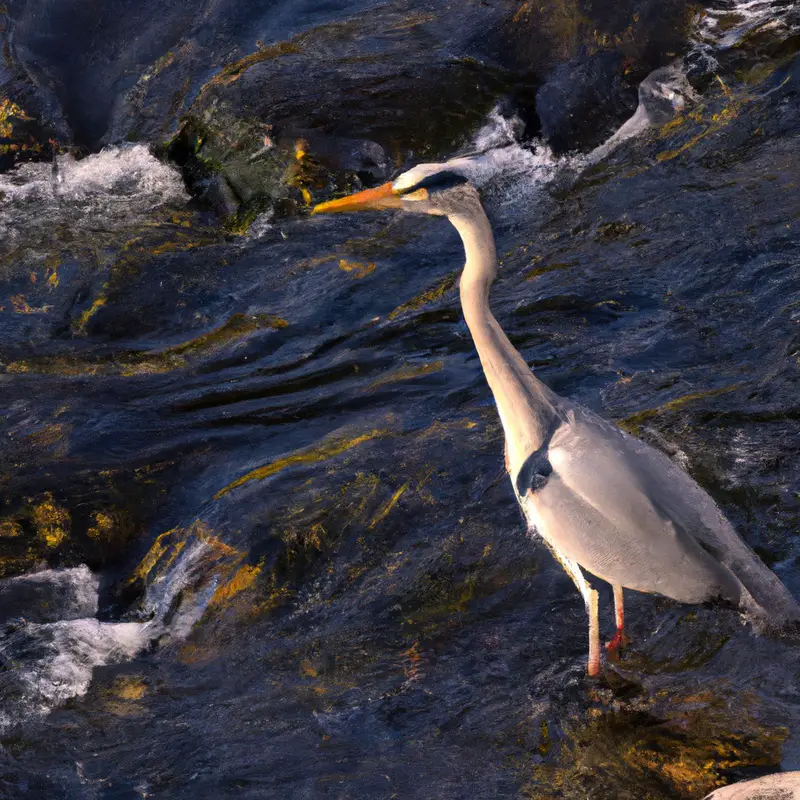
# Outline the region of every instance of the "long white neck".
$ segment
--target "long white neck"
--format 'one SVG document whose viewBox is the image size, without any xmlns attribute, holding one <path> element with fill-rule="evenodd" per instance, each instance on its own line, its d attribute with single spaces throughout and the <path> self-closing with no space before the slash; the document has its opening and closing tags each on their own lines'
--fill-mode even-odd
<svg viewBox="0 0 800 800">
<path fill-rule="evenodd" d="M 509 471 L 513 479 L 528 457 L 545 443 L 556 419 L 554 408 L 555 395 L 535 377 L 519 352 L 515 349 L 491 312 L 489 305 L 489 289 L 497 273 L 496 248 L 490 224 L 482 209 L 476 209 L 465 215 L 453 215 L 449 218 L 461 237 L 466 252 L 466 263 L 460 280 L 460 295 L 463 312 L 479 356 L 486 378 L 494 397 L 506 437 Z"/>
</svg>

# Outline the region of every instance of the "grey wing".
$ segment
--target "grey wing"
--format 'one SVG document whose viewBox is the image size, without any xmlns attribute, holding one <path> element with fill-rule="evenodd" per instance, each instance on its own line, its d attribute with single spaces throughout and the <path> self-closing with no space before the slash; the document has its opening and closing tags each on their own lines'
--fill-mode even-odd
<svg viewBox="0 0 800 800">
<path fill-rule="evenodd" d="M 742 604 L 778 623 L 800 617 L 800 610 L 783 585 L 738 536 L 707 493 L 666 456 L 586 410 L 564 402 L 565 422 L 555 431 L 546 453 L 552 472 L 544 485 L 528 497 L 534 521 L 553 546 L 600 578 L 629 588 L 658 593 L 686 602 L 699 602 L 719 596 Z"/>
</svg>

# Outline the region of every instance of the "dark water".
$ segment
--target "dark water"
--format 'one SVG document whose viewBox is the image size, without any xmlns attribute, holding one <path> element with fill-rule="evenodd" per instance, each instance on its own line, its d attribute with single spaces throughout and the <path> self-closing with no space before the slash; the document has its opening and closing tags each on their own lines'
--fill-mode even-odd
<svg viewBox="0 0 800 800">
<path fill-rule="evenodd" d="M 236 56 L 246 33 L 271 44 L 323 24 L 343 24 L 371 4 L 271 5 L 254 22 L 220 3 L 190 9 L 175 2 L 160 23 L 139 12 L 107 7 L 66 41 L 54 32 L 75 3 L 10 8 L 16 45 L 44 76 L 62 70 L 39 98 L 59 136 L 96 152 L 78 161 L 66 152 L 0 174 L 2 417 L 0 555 L 3 638 L 0 647 L 0 796 L 41 798 L 463 798 L 699 798 L 719 784 L 800 766 L 800 641 L 758 636 L 730 609 L 688 607 L 631 592 L 628 611 L 633 644 L 598 682 L 585 679 L 586 638 L 583 602 L 541 543 L 527 537 L 503 469 L 501 428 L 461 314 L 456 285 L 462 255 L 456 234 L 443 220 L 382 216 L 322 218 L 268 211 L 244 233 L 232 233 L 209 203 L 190 198 L 177 167 L 118 134 L 134 110 L 113 99 L 131 87 L 140 65 L 182 46 L 189 96 Z M 520 147 L 522 105 L 506 131 L 491 103 L 524 73 L 510 63 L 480 70 L 483 111 L 453 111 L 460 135 L 433 140 L 420 128 L 394 154 L 446 156 L 478 146 L 487 151 L 475 167 L 503 262 L 491 299 L 498 319 L 529 363 L 553 389 L 602 413 L 672 455 L 716 498 L 737 529 L 800 597 L 800 196 L 797 19 L 790 3 L 724 8 L 697 20 L 681 52 L 711 52 L 719 75 L 698 85 L 684 106 L 603 151 L 554 157 L 539 140 Z M 353 53 L 405 78 L 448 15 L 410 5 L 385 7 L 392 31 L 411 14 L 434 14 L 433 27 L 387 35 Z M 449 77 L 453 57 L 488 58 L 509 33 L 498 3 L 484 19 L 466 13 L 463 36 L 435 58 Z M 420 101 L 391 122 L 355 109 L 347 131 L 319 122 L 326 135 L 386 141 L 431 105 Z M 295 109 L 336 107 L 324 87 L 288 64 L 282 86 L 307 85 Z M 168 85 L 138 107 L 140 131 L 157 122 L 167 130 Z M 106 47 L 116 52 L 118 73 L 91 69 Z M 207 42 L 206 74 L 190 72 L 202 60 L 195 43 Z M 406 63 L 392 66 L 404 40 L 414 42 Z M 572 42 L 559 27 L 552 41 Z"/>
</svg>

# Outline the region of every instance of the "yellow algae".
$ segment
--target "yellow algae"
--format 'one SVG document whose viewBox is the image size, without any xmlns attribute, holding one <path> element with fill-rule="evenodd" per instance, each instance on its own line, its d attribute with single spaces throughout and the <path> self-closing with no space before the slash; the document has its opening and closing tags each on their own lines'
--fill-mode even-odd
<svg viewBox="0 0 800 800">
<path fill-rule="evenodd" d="M 581 34 L 592 22 L 583 14 L 578 0 L 559 0 L 545 4 L 535 0 L 526 0 L 519 7 L 512 19 L 513 23 L 518 24 L 524 21 L 534 24 L 546 33 L 556 52 L 565 61 L 576 54 L 582 39 Z"/>
<path fill-rule="evenodd" d="M 329 254 L 327 255 L 319 256 L 301 260 L 302 261 L 297 262 L 296 268 L 299 270 L 313 269 L 324 264 L 337 259 L 338 257 L 334 254 Z"/>
<path fill-rule="evenodd" d="M 370 523 L 368 528 L 373 529 L 388 516 L 399 500 L 409 487 L 410 482 L 407 482 L 398 489 L 395 492 L 392 496 L 378 511 Z"/>
<path fill-rule="evenodd" d="M 110 714 L 121 717 L 138 715 L 143 711 L 138 703 L 145 695 L 148 687 L 140 676 L 121 676 L 110 687 L 101 693 L 106 696 L 105 707 Z"/>
<path fill-rule="evenodd" d="M 519 766 L 530 776 L 523 790 L 523 796 L 545 800 L 576 800 L 590 796 L 615 797 L 633 787 L 650 800 L 666 800 L 677 797 L 698 798 L 725 783 L 725 774 L 733 769 L 774 766 L 779 764 L 782 745 L 789 731 L 782 727 L 766 728 L 752 711 L 756 701 L 754 696 L 741 695 L 733 705 L 725 696 L 705 693 L 703 697 L 680 697 L 671 692 L 660 698 L 636 698 L 629 708 L 588 708 L 585 721 L 559 721 L 566 737 L 551 763 Z M 539 751 L 547 754 L 553 743 L 543 735 Z"/>
<path fill-rule="evenodd" d="M 75 331 L 79 333 L 83 333 L 90 319 L 107 303 L 107 299 L 102 295 L 95 299 L 89 308 L 83 311 L 74 326 Z"/>
<path fill-rule="evenodd" d="M 159 535 L 153 543 L 145 556 L 133 572 L 131 580 L 140 579 L 146 579 L 154 567 L 167 550 L 169 545 L 164 541 L 182 529 L 175 528 Z"/>
<path fill-rule="evenodd" d="M 132 701 L 139 700 L 146 694 L 146 685 L 140 677 L 136 676 L 127 676 L 117 680 L 114 685 L 113 690 L 117 696 L 124 700 Z"/>
<path fill-rule="evenodd" d="M 692 115 L 693 119 L 706 125 L 706 127 L 678 148 L 658 153 L 655 158 L 659 163 L 671 160 L 690 149 L 707 136 L 718 131 L 726 126 L 729 122 L 737 117 L 743 105 L 753 98 L 745 97 L 735 100 L 729 94 L 730 103 L 714 114 L 707 120 L 700 115 L 699 119 Z"/>
<path fill-rule="evenodd" d="M 359 279 L 363 278 L 372 273 L 376 267 L 376 263 L 372 262 L 366 263 L 362 262 L 350 261 L 346 259 L 341 259 L 339 262 L 339 268 L 343 271 L 350 273 L 352 277 Z"/>
<path fill-rule="evenodd" d="M 87 535 L 91 538 L 97 540 L 107 540 L 111 538 L 114 528 L 114 520 L 110 515 L 103 512 L 96 512 L 93 516 L 93 524 L 87 530 Z"/>
<path fill-rule="evenodd" d="M 265 314 L 247 315 L 237 312 L 221 325 L 211 331 L 200 336 L 166 349 L 163 353 L 151 354 L 150 358 L 159 355 L 175 354 L 182 355 L 211 352 L 238 338 L 242 337 L 261 329 L 282 329 L 289 325 L 288 321 L 279 317 Z"/>
<path fill-rule="evenodd" d="M 30 118 L 20 106 L 7 98 L 0 98 L 0 137 L 9 138 L 13 137 L 13 126 L 11 120 L 14 118 L 28 122 Z"/>
<path fill-rule="evenodd" d="M 289 322 L 280 317 L 266 314 L 246 315 L 238 312 L 221 325 L 205 334 L 159 351 L 125 353 L 111 360 L 90 361 L 69 356 L 51 356 L 6 364 L 5 371 L 13 373 L 34 372 L 42 374 L 56 374 L 66 376 L 117 375 L 128 377 L 145 374 L 160 374 L 187 367 L 187 357 L 213 354 L 224 346 L 257 330 L 266 329 L 278 330 L 288 326 Z"/>
<path fill-rule="evenodd" d="M 421 365 L 407 365 L 386 374 L 378 378 L 366 387 L 366 390 L 371 390 L 388 384 L 410 380 L 439 371 L 443 368 L 443 361 L 439 360 Z"/>
<path fill-rule="evenodd" d="M 389 319 L 394 319 L 408 311 L 418 309 L 433 302 L 440 299 L 455 286 L 459 273 L 456 272 L 451 274 L 441 281 L 435 286 L 394 309 L 389 315 Z"/>
<path fill-rule="evenodd" d="M 565 270 L 577 265 L 578 262 L 556 262 L 532 269 L 524 275 L 524 280 L 529 281 L 549 272 L 554 271 Z"/>
<path fill-rule="evenodd" d="M 690 393 L 674 399 L 657 407 L 637 412 L 617 422 L 618 426 L 635 435 L 639 432 L 641 425 L 645 422 L 667 412 L 675 411 L 688 404 L 704 399 L 735 391 L 739 388 L 739 383 L 715 389 Z"/>
<path fill-rule="evenodd" d="M 391 435 L 388 430 L 376 430 L 348 439 L 333 437 L 321 440 L 317 445 L 296 452 L 250 471 L 232 482 L 216 493 L 213 499 L 218 499 L 230 491 L 244 484 L 254 480 L 261 480 L 274 475 L 291 466 L 318 463 L 335 457 L 365 442 Z"/>
<path fill-rule="evenodd" d="M 30 306 L 22 294 L 18 294 L 10 297 L 12 307 L 15 313 L 26 314 L 31 314 L 46 313 L 50 310 L 51 306 L 35 307 Z"/>
<path fill-rule="evenodd" d="M 190 532 L 203 542 L 208 545 L 213 549 L 218 551 L 220 555 L 225 556 L 242 557 L 243 553 L 224 542 L 212 533 L 212 529 L 204 522 L 197 520 L 191 527 Z"/>
<path fill-rule="evenodd" d="M 39 430 L 29 434 L 26 438 L 30 443 L 37 447 L 44 448 L 52 448 L 54 455 L 61 457 L 65 456 L 68 451 L 68 443 L 67 438 L 73 426 L 62 423 L 56 424 L 46 425 Z"/>
<path fill-rule="evenodd" d="M 300 672 L 301 676 L 309 678 L 315 678 L 319 676 L 319 672 L 309 659 L 303 659 L 300 664 Z"/>
<path fill-rule="evenodd" d="M 239 568 L 228 582 L 220 586 L 215 592 L 210 601 L 210 605 L 215 606 L 223 605 L 240 593 L 252 587 L 255 583 L 262 569 L 261 565 L 244 565 Z"/>
<path fill-rule="evenodd" d="M 201 645 L 193 642 L 188 642 L 179 650 L 179 657 L 182 662 L 187 665 L 202 664 L 219 657 L 220 651 L 218 646 Z"/>
<path fill-rule="evenodd" d="M 19 523 L 14 520 L 7 519 L 3 520 L 0 520 L 0 538 L 15 538 L 22 535 L 22 528 Z"/>
<path fill-rule="evenodd" d="M 177 356 L 169 357 L 165 356 L 162 358 L 154 358 L 128 363 L 120 362 L 118 365 L 118 374 L 122 377 L 132 377 L 140 375 L 149 375 L 162 374 L 185 367 L 186 363 L 185 359 Z M 95 370 L 92 374 L 95 374 L 101 370 Z"/>
<path fill-rule="evenodd" d="M 49 492 L 44 495 L 44 499 L 33 508 L 32 515 L 33 522 L 39 536 L 49 548 L 57 547 L 67 538 L 70 522 L 70 515 L 68 510 L 58 505 L 55 501 L 52 494 Z"/>
<path fill-rule="evenodd" d="M 254 52 L 226 66 L 200 89 L 199 97 L 209 88 L 215 85 L 227 85 L 238 80 L 242 74 L 253 66 L 262 62 L 275 59 L 283 56 L 301 53 L 301 48 L 298 44 L 291 42 L 283 42 L 270 46 L 262 46 Z"/>
</svg>

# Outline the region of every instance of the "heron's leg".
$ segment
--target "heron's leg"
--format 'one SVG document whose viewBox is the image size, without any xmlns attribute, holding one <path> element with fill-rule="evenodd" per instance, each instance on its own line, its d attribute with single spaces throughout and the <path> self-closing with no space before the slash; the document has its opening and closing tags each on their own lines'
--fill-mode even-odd
<svg viewBox="0 0 800 800">
<path fill-rule="evenodd" d="M 629 639 L 625 633 L 624 626 L 624 603 L 623 590 L 622 586 L 617 585 L 613 585 L 614 602 L 616 622 L 616 633 L 613 639 L 606 644 L 610 656 L 616 656 L 619 649 L 629 643 Z"/>
<path fill-rule="evenodd" d="M 597 676 L 600 672 L 600 645 L 598 613 L 599 599 L 598 592 L 587 585 L 588 593 L 587 608 L 587 612 L 589 616 L 589 654 L 587 672 L 588 676 Z"/>
<path fill-rule="evenodd" d="M 589 620 L 589 655 L 587 669 L 587 675 L 594 677 L 600 673 L 600 645 L 598 612 L 599 602 L 599 595 L 597 591 L 592 589 L 582 572 L 578 564 L 567 559 L 553 549 L 554 553 L 579 590 L 583 598 Z"/>
</svg>

